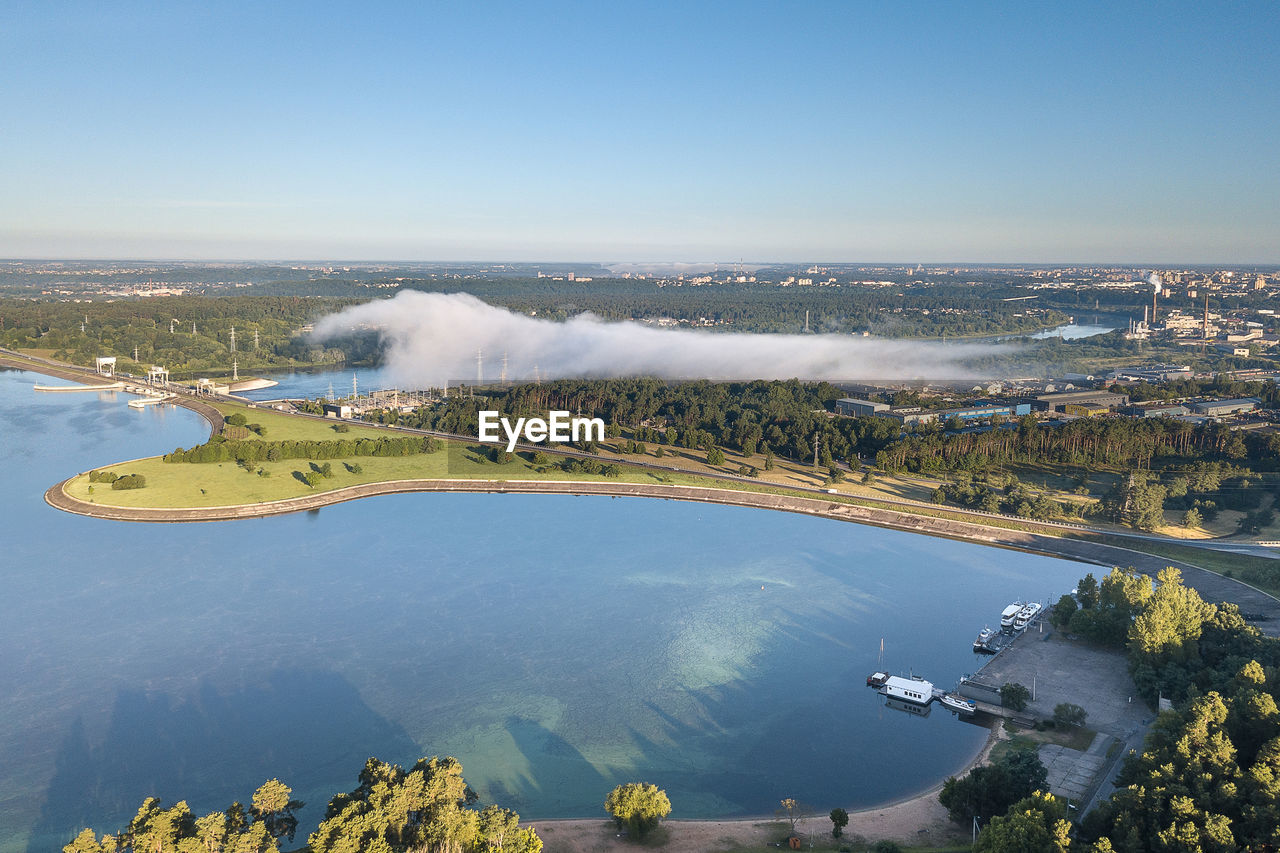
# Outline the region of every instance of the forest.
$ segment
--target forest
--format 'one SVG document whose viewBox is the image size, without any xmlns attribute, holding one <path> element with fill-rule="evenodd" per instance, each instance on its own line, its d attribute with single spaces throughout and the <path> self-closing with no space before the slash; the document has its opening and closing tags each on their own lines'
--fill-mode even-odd
<svg viewBox="0 0 1280 853">
<path fill-rule="evenodd" d="M 322 346 L 302 335 L 303 326 L 351 302 L 294 296 L 284 297 L 241 296 L 220 298 L 184 296 L 87 303 L 0 299 L 0 345 L 12 349 L 39 349 L 56 359 L 91 366 L 95 357 L 109 353 L 119 357 L 118 370 L 141 374 L 152 364 L 166 365 L 173 380 L 189 380 L 202 375 L 230 376 L 234 359 L 241 373 L 304 366 L 336 366 L 349 362 L 375 359 L 377 342 L 373 337 L 354 338 Z M 233 351 L 231 329 L 235 328 L 235 346 Z"/>
<path fill-rule="evenodd" d="M 1280 652 L 1280 640 L 1265 636 L 1245 622 L 1235 604 L 1210 604 L 1184 584 L 1176 569 L 1164 570 L 1155 578 L 1116 568 L 1099 584 L 1090 573 L 1080 581 L 1076 596 L 1066 596 L 1053 608 L 1054 623 L 1089 642 L 1126 649 L 1129 669 L 1142 697 L 1154 707 L 1159 696 L 1173 699 L 1174 709 L 1158 714 L 1140 753 L 1126 758 L 1111 797 L 1089 813 L 1076 828 L 1074 842 L 1065 837 L 1065 811 L 1051 802 L 1019 802 L 984 829 L 974 850 L 1028 853 L 1059 853 L 1068 849 L 1106 853 L 1155 853 L 1161 851 L 1220 853 L 1243 850 L 1274 850 L 1280 843 Z"/>
<path fill-rule="evenodd" d="M 1118 491 L 1105 497 L 1096 511 L 1110 518 L 1148 527 L 1151 518 L 1134 516 L 1133 489 L 1170 507 L 1204 513 L 1222 509 L 1257 510 L 1275 475 L 1280 472 L 1280 435 L 1240 431 L 1221 423 L 1192 424 L 1167 418 L 1086 418 L 1046 425 L 1029 416 L 983 431 L 950 430 L 935 423 L 905 434 L 898 423 L 884 418 L 832 417 L 833 403 L 845 393 L 830 383 L 787 381 L 727 382 L 671 382 L 645 379 L 563 380 L 451 398 L 447 403 L 406 414 L 387 412 L 375 417 L 384 422 L 467 435 L 477 435 L 477 411 L 489 407 L 517 417 L 558 409 L 603 419 L 617 431 L 627 430 L 634 441 L 709 451 L 716 446 L 747 454 L 770 453 L 806 463 L 816 459 L 823 469 L 840 462 L 854 470 L 873 465 L 883 472 L 945 476 L 953 480 L 940 497 L 964 506 L 1048 518 L 1071 509 L 1057 504 L 1029 512 L 1019 511 L 1025 494 L 1006 500 L 1017 488 L 1002 469 L 1013 464 L 1047 465 L 1077 475 L 1092 471 L 1137 472 Z M 1271 383 L 1228 383 L 1210 387 L 1273 399 L 1277 393 Z"/>
</svg>

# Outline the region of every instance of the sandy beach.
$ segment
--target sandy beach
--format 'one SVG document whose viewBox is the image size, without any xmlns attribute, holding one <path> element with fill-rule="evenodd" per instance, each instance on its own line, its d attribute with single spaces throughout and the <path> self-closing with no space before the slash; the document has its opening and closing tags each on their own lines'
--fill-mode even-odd
<svg viewBox="0 0 1280 853">
<path fill-rule="evenodd" d="M 787 836 L 786 822 L 772 816 L 731 820 L 671 820 L 662 824 L 668 839 L 665 844 L 636 844 L 619 835 L 610 819 L 532 820 L 527 823 L 535 827 L 543 840 L 545 853 L 622 853 L 639 849 L 658 849 L 672 853 L 705 853 L 771 846 Z M 941 780 L 937 785 L 906 800 L 849 813 L 850 821 L 840 842 L 844 844 L 891 840 L 901 844 L 938 846 L 967 841 L 970 837 L 968 830 L 951 822 L 937 798 L 942 786 Z M 818 815 L 800 822 L 797 828 L 802 836 L 811 836 L 816 849 L 834 849 L 840 846 L 831 837 L 832 825 L 825 809 Z M 994 746 L 1007 736 L 1002 727 L 996 726 L 980 751 L 958 776 L 987 761 Z"/>
</svg>

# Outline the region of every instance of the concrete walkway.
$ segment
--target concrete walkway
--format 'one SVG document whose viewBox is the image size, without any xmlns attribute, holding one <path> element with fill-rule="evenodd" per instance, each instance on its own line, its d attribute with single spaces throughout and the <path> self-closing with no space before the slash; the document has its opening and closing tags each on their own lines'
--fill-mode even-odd
<svg viewBox="0 0 1280 853">
<path fill-rule="evenodd" d="M 1108 747 L 1116 740 L 1108 735 L 1097 733 L 1087 751 L 1082 752 L 1059 744 L 1046 744 L 1040 747 L 1039 756 L 1047 771 L 1047 784 L 1054 795 L 1066 798 L 1080 804 L 1092 788 L 1099 773 L 1106 763 Z"/>
</svg>

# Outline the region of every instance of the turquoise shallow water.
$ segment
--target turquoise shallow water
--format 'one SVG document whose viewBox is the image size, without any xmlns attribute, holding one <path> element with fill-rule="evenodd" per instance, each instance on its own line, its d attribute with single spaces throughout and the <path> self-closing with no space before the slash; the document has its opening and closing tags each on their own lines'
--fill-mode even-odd
<svg viewBox="0 0 1280 853">
<path fill-rule="evenodd" d="M 0 371 L 0 536 L 5 593 L 0 603 L 0 851 L 56 850 L 82 825 L 115 830 L 147 795 L 188 800 L 196 811 L 223 807 L 277 775 L 305 799 L 304 825 L 318 821 L 329 794 L 349 789 L 368 755 L 403 762 L 434 753 L 457 755 L 483 799 L 513 806 L 526 817 L 599 816 L 606 791 L 620 781 L 651 780 L 670 792 L 675 818 L 769 813 L 787 795 L 822 807 L 868 805 L 912 793 L 953 771 L 980 747 L 986 733 L 937 708 L 924 720 L 889 708 L 862 684 L 884 645 L 890 671 L 914 670 L 946 687 L 978 665 L 969 648 L 974 634 L 1014 598 L 1055 598 L 1082 573 L 1075 564 L 1013 552 L 762 510 L 652 500 L 498 495 L 416 495 L 375 498 L 303 514 L 241 522 L 180 525 L 128 525 L 64 515 L 44 505 L 39 496 L 51 482 L 103 462 L 156 453 L 203 440 L 205 425 L 183 410 L 132 410 L 116 395 L 37 395 L 34 374 Z"/>
</svg>

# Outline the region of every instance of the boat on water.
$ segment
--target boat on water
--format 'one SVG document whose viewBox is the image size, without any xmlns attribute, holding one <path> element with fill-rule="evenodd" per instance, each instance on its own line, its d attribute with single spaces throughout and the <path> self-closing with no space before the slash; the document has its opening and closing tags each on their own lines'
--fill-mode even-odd
<svg viewBox="0 0 1280 853">
<path fill-rule="evenodd" d="M 975 652 L 990 653 L 994 651 L 991 647 L 992 642 L 998 634 L 996 630 L 989 627 L 984 627 L 977 636 L 973 644 L 973 648 Z"/>
<path fill-rule="evenodd" d="M 951 693 L 946 693 L 939 699 L 942 705 L 952 711 L 963 716 L 969 716 L 976 713 L 976 705 L 973 701 Z"/>
<path fill-rule="evenodd" d="M 1032 602 L 1025 605 L 1018 613 L 1015 617 L 1014 624 L 1015 630 L 1022 630 L 1038 615 L 1041 609 L 1041 605 L 1036 602 Z"/>
<path fill-rule="evenodd" d="M 899 676 L 887 676 L 882 690 L 888 697 L 921 705 L 928 705 L 934 698 L 934 689 L 932 683 L 919 677 L 904 678 Z"/>
<path fill-rule="evenodd" d="M 1007 631 L 1011 631 L 1015 629 L 1015 621 L 1017 616 L 1025 606 L 1025 602 L 1018 601 L 1009 605 L 1002 611 L 1001 620 L 1001 629 Z"/>
<path fill-rule="evenodd" d="M 866 680 L 866 685 L 878 689 L 882 688 L 889 677 L 886 672 L 877 671 L 868 676 Z"/>
</svg>

